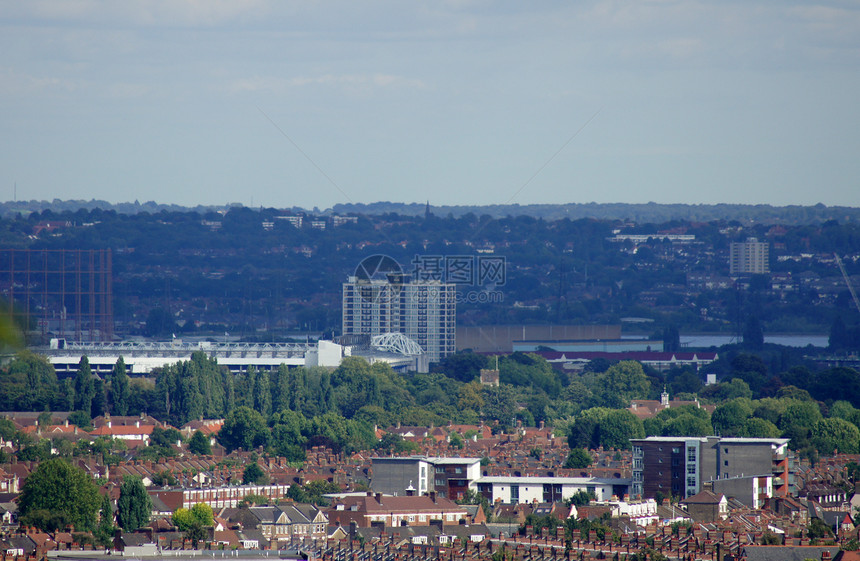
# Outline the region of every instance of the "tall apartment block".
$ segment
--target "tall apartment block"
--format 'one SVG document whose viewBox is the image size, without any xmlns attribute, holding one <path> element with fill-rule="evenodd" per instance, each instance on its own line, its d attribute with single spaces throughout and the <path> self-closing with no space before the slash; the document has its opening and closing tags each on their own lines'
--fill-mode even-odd
<svg viewBox="0 0 860 561">
<path fill-rule="evenodd" d="M 432 363 L 456 352 L 456 285 L 434 281 L 418 281 L 399 278 L 384 280 L 360 280 L 355 277 L 351 277 L 343 285 L 343 298 L 342 335 L 380 335 L 386 333 L 401 333 L 419 344 Z"/>
<path fill-rule="evenodd" d="M 750 274 L 766 274 L 770 272 L 769 259 L 769 242 L 759 242 L 757 238 L 750 238 L 744 242 L 732 242 L 730 246 L 730 251 L 729 264 L 731 276 Z"/>
<path fill-rule="evenodd" d="M 748 482 L 750 487 L 747 493 L 754 503 L 761 499 L 761 495 L 784 496 L 790 494 L 794 485 L 792 456 L 788 448 L 789 439 L 769 438 L 678 437 L 659 437 L 654 436 L 643 439 L 632 439 L 633 451 L 633 478 L 631 494 L 645 498 L 655 498 L 657 493 L 683 498 L 693 496 L 702 490 L 705 483 L 715 488 L 734 485 L 740 480 Z"/>
</svg>

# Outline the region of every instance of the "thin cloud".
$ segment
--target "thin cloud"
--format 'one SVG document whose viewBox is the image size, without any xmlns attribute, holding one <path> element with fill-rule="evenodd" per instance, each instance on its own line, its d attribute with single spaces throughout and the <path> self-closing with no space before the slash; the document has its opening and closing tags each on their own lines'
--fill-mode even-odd
<svg viewBox="0 0 860 561">
<path fill-rule="evenodd" d="M 285 93 L 294 89 L 318 86 L 331 87 L 348 91 L 359 92 L 367 92 L 378 89 L 391 88 L 424 88 L 425 84 L 421 80 L 386 74 L 358 74 L 342 75 L 328 74 L 317 76 L 304 76 L 289 78 L 268 77 L 260 76 L 238 79 L 232 82 L 228 89 L 231 93 L 250 92 Z"/>
</svg>

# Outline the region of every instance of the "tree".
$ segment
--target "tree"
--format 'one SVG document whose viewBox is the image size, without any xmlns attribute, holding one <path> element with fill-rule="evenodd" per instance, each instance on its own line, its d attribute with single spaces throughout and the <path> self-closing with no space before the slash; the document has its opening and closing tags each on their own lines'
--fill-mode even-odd
<svg viewBox="0 0 860 561">
<path fill-rule="evenodd" d="M 214 513 L 212 508 L 208 505 L 204 503 L 197 503 L 191 507 L 190 511 L 194 521 L 195 521 L 206 527 L 214 525 Z"/>
<path fill-rule="evenodd" d="M 488 367 L 488 361 L 486 356 L 469 351 L 461 351 L 443 358 L 433 370 L 443 373 L 451 378 L 467 383 L 475 380 L 480 375 L 480 370 Z"/>
<path fill-rule="evenodd" d="M 269 430 L 261 414 L 245 406 L 236 409 L 228 415 L 217 437 L 219 442 L 227 449 L 228 453 L 236 449 L 252 450 L 259 446 L 267 446 L 269 438 Z"/>
<path fill-rule="evenodd" d="M 678 416 L 668 421 L 662 428 L 661 432 L 663 436 L 675 436 L 702 437 L 712 434 L 712 427 L 706 418 L 687 413 Z"/>
<path fill-rule="evenodd" d="M 254 408 L 264 417 L 268 417 L 272 411 L 272 393 L 270 387 L 268 372 L 264 370 L 258 373 L 255 378 L 255 382 L 253 390 Z"/>
<path fill-rule="evenodd" d="M 102 497 L 102 504 L 100 512 L 99 522 L 94 534 L 98 543 L 104 547 L 108 547 L 112 544 L 115 532 L 114 519 L 109 495 L 106 492 Z"/>
<path fill-rule="evenodd" d="M 193 548 L 197 548 L 199 543 L 207 538 L 207 534 L 203 525 L 196 521 L 193 521 L 185 533 L 185 538 L 191 542 Z"/>
<path fill-rule="evenodd" d="M 710 399 L 716 402 L 729 400 L 741 397 L 752 399 L 753 393 L 748 383 L 740 378 L 732 378 L 729 382 L 724 381 L 718 384 L 706 387 L 701 393 L 701 397 Z"/>
<path fill-rule="evenodd" d="M 640 363 L 633 361 L 621 361 L 611 367 L 599 377 L 602 394 L 602 399 L 605 406 L 615 408 L 626 408 L 632 399 L 646 398 L 650 387 L 650 383 Z"/>
<path fill-rule="evenodd" d="M 860 430 L 850 422 L 837 418 L 828 418 L 816 422 L 811 428 L 811 441 L 820 453 L 828 455 L 835 452 L 846 454 L 857 454 L 860 441 Z"/>
<path fill-rule="evenodd" d="M 592 464 L 593 460 L 592 456 L 585 450 L 581 448 L 573 448 L 570 452 L 564 465 L 565 468 L 572 469 L 584 469 L 588 467 Z"/>
<path fill-rule="evenodd" d="M 154 427 L 150 435 L 150 445 L 154 446 L 169 447 L 182 442 L 182 434 L 177 429 L 173 428 L 162 429 L 161 427 Z"/>
<path fill-rule="evenodd" d="M 406 452 L 415 453 L 420 450 L 420 446 L 416 443 L 405 439 L 397 433 L 385 433 L 373 447 L 376 450 L 380 450 L 389 453 L 400 454 Z"/>
<path fill-rule="evenodd" d="M 177 530 L 184 532 L 193 524 L 194 518 L 190 510 L 183 507 L 181 507 L 172 513 L 172 521 Z"/>
<path fill-rule="evenodd" d="M 258 463 L 252 462 L 247 466 L 243 472 L 243 476 L 242 480 L 244 485 L 255 484 L 259 485 L 268 483 L 268 478 L 266 474 L 259 465 Z"/>
<path fill-rule="evenodd" d="M 605 448 L 626 449 L 630 447 L 629 439 L 642 438 L 645 436 L 642 421 L 625 408 L 620 410 L 611 410 L 598 424 L 599 444 Z"/>
<path fill-rule="evenodd" d="M 19 518 L 23 524 L 32 524 L 46 531 L 53 531 L 70 523 L 80 530 L 90 530 L 94 528 L 97 511 L 102 502 L 97 486 L 91 477 L 82 470 L 69 464 L 65 460 L 57 458 L 40 463 L 39 467 L 28 476 L 18 500 Z M 46 519 L 43 515 L 44 511 L 52 515 Z"/>
<path fill-rule="evenodd" d="M 594 492 L 584 490 L 580 490 L 573 494 L 568 500 L 569 504 L 576 506 L 584 506 L 589 504 L 592 500 L 596 500 L 596 496 Z"/>
<path fill-rule="evenodd" d="M 91 415 L 92 404 L 95 388 L 92 372 L 89 363 L 88 359 L 85 354 L 80 359 L 74 385 L 75 395 L 74 402 L 75 410 L 84 411 Z"/>
<path fill-rule="evenodd" d="M 130 391 L 130 380 L 126 372 L 126 368 L 123 357 L 121 355 L 114 366 L 111 378 L 111 413 L 122 416 L 127 415 L 129 409 Z"/>
<path fill-rule="evenodd" d="M 212 508 L 203 503 L 197 503 L 189 509 L 182 507 L 176 510 L 172 516 L 172 521 L 179 531 L 185 532 L 196 523 L 202 527 L 211 526 L 214 522 L 214 514 Z"/>
<path fill-rule="evenodd" d="M 141 479 L 133 476 L 124 476 L 120 489 L 120 494 L 117 504 L 117 517 L 119 525 L 128 532 L 134 531 L 143 526 L 149 521 L 152 509 L 152 502 Z"/>
<path fill-rule="evenodd" d="M 780 435 L 780 431 L 776 425 L 765 419 L 753 417 L 745 420 L 743 424 L 738 431 L 738 436 L 742 437 L 757 438 L 778 438 Z"/>
<path fill-rule="evenodd" d="M 462 449 L 464 446 L 464 441 L 462 437 L 459 433 L 453 432 L 449 434 L 449 446 L 453 448 Z"/>
<path fill-rule="evenodd" d="M 54 410 L 63 410 L 62 404 L 58 390 L 60 386 L 54 368 L 45 358 L 28 351 L 20 351 L 5 369 L 0 370 L 0 405 L 6 410 L 31 411 L 42 411 L 55 406 L 59 406 Z M 0 319 L 0 326 L 4 323 Z"/>
<path fill-rule="evenodd" d="M 511 426 L 517 411 L 517 405 L 513 389 L 509 384 L 503 384 L 497 387 L 489 386 L 484 387 L 482 391 L 484 400 L 484 407 L 482 411 L 482 415 L 485 420 L 492 421 L 498 421 L 500 425 L 504 427 Z"/>
<path fill-rule="evenodd" d="M 743 398 L 738 398 L 727 402 L 717 407 L 711 417 L 711 422 L 715 433 L 724 436 L 737 436 L 743 424 L 752 414 L 753 410 L 748 400 Z"/>
<path fill-rule="evenodd" d="M 199 455 L 210 455 L 212 451 L 210 439 L 203 434 L 199 429 L 192 436 L 188 444 L 188 448 L 189 452 Z"/>
<path fill-rule="evenodd" d="M 811 402 L 792 401 L 785 408 L 779 419 L 778 426 L 781 430 L 786 431 L 792 428 L 802 428 L 809 429 L 822 418 L 818 404 Z"/>
</svg>

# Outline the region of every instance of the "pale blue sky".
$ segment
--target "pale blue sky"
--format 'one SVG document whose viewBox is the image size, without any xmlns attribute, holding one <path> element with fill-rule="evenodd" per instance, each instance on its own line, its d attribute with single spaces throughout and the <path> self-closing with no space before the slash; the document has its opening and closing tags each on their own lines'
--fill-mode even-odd
<svg viewBox="0 0 860 561">
<path fill-rule="evenodd" d="M 0 200 L 11 200 L 16 182 L 18 199 L 103 199 L 114 202 L 155 200 L 160 203 L 327 207 L 339 202 L 424 201 L 440 204 L 611 202 L 742 203 L 860 205 L 860 2 L 646 0 L 569 2 L 407 1 L 121 0 L 0 0 Z M 285 138 L 267 116 L 301 149 Z"/>
</svg>

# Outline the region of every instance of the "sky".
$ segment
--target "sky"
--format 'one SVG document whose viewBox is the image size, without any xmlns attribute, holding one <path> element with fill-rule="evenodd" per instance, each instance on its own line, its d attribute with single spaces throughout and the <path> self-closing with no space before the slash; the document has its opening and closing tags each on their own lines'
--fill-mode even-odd
<svg viewBox="0 0 860 561">
<path fill-rule="evenodd" d="M 0 0 L 0 200 L 97 199 L 124 202 L 326 208 L 338 203 L 387 201 L 458 205 L 613 202 L 795 204 L 860 205 L 860 5 L 857 1 L 723 0 L 490 1 L 486 0 L 148 0 Z"/>
</svg>

